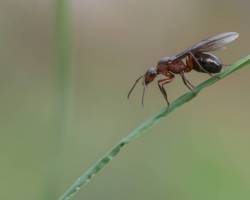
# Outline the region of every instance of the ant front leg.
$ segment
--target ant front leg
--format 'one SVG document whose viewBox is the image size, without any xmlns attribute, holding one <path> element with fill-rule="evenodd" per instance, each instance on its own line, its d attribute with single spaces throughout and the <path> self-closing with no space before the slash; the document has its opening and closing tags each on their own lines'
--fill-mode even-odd
<svg viewBox="0 0 250 200">
<path fill-rule="evenodd" d="M 168 99 L 167 93 L 164 87 L 164 85 L 171 82 L 174 77 L 174 75 L 172 75 L 164 79 L 159 80 L 158 82 L 158 86 L 163 96 L 167 103 L 167 104 L 169 108 L 170 103 Z"/>
<path fill-rule="evenodd" d="M 162 79 L 158 81 L 158 86 L 163 96 L 166 101 L 168 106 L 170 105 L 168 98 L 167 93 L 164 87 L 162 87 L 164 86 L 160 84 L 165 81 L 166 81 L 166 79 Z M 169 82 L 168 78 L 167 80 L 167 84 Z"/>
</svg>

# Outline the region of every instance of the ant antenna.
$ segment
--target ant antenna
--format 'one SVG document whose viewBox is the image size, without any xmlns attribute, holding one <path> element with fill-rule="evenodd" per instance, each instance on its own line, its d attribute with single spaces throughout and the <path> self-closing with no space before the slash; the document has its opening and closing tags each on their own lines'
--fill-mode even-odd
<svg viewBox="0 0 250 200">
<path fill-rule="evenodd" d="M 132 92 L 140 79 L 144 77 L 144 75 L 143 75 L 138 78 L 136 80 L 129 92 L 127 98 L 129 98 Z"/>
</svg>

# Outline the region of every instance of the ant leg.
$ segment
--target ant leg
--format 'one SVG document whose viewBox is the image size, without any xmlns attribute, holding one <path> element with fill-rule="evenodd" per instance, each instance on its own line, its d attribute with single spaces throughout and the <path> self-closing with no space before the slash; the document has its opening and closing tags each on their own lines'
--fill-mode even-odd
<svg viewBox="0 0 250 200">
<path fill-rule="evenodd" d="M 168 107 L 170 104 L 169 100 L 168 99 L 167 93 L 164 87 L 163 86 L 162 84 L 162 91 L 163 95 L 165 98 L 167 102 Z M 168 83 L 167 81 L 166 83 Z"/>
<path fill-rule="evenodd" d="M 186 77 L 183 71 L 182 73 L 180 73 L 182 79 L 184 84 L 186 85 L 189 90 L 193 91 L 193 90 L 195 87 Z"/>
<path fill-rule="evenodd" d="M 184 71 L 183 74 L 183 76 L 187 83 L 193 88 L 195 88 L 195 86 L 189 81 L 185 75 Z"/>
<path fill-rule="evenodd" d="M 158 82 L 158 86 L 163 96 L 166 101 L 168 106 L 170 105 L 167 95 L 166 91 L 165 90 L 162 85 L 159 84 L 163 81 L 165 81 L 165 79 L 162 80 L 159 80 Z"/>
<path fill-rule="evenodd" d="M 167 77 L 167 78 L 159 80 L 158 82 L 158 86 L 163 96 L 166 101 L 168 106 L 170 105 L 170 103 L 168 99 L 167 93 L 164 87 L 164 85 L 172 81 L 173 77 Z"/>
<path fill-rule="evenodd" d="M 192 57 L 201 70 L 209 75 L 209 76 L 214 77 L 214 75 L 206 70 L 207 69 L 204 69 L 200 63 L 198 61 L 192 52 L 190 51 L 189 53 Z"/>
<path fill-rule="evenodd" d="M 228 67 L 232 65 L 233 64 L 222 64 L 222 66 Z"/>
</svg>

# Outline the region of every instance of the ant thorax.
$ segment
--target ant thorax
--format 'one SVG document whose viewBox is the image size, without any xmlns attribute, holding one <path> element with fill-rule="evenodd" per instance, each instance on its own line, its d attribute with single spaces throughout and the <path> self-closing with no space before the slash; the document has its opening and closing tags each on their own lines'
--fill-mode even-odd
<svg viewBox="0 0 250 200">
<path fill-rule="evenodd" d="M 181 60 L 175 60 L 175 61 L 167 63 L 160 63 L 158 64 L 157 69 L 158 74 L 168 74 L 170 72 L 177 74 L 178 74 L 184 71 L 186 67 L 183 61 Z"/>
</svg>

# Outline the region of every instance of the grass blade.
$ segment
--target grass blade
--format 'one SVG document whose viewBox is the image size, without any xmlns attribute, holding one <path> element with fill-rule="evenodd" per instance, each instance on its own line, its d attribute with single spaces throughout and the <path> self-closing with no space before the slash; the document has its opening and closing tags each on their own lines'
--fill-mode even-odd
<svg viewBox="0 0 250 200">
<path fill-rule="evenodd" d="M 67 0 L 55 0 L 53 4 L 54 11 L 54 38 L 53 42 L 54 54 L 53 73 L 54 77 L 54 95 L 53 126 L 53 133 L 51 137 L 52 141 L 54 145 L 51 151 L 50 162 L 51 164 L 48 179 L 46 184 L 45 199 L 48 200 L 56 199 L 60 193 L 62 178 L 63 170 L 58 167 L 62 166 L 63 160 L 63 154 L 66 141 L 69 131 L 71 119 L 71 114 L 70 107 L 72 99 L 71 60 L 72 58 L 72 23 L 71 14 L 72 10 L 71 6 L 71 2 Z"/>
<path fill-rule="evenodd" d="M 178 98 L 170 105 L 168 109 L 164 108 L 155 115 L 143 123 L 138 127 L 132 131 L 129 135 L 124 138 L 109 151 L 99 160 L 95 163 L 76 180 L 69 188 L 58 200 L 67 200 L 71 199 L 74 194 L 84 185 L 89 182 L 92 177 L 96 174 L 116 156 L 120 151 L 122 147 L 131 142 L 146 132 L 150 128 L 157 123 L 162 119 L 167 116 L 173 111 L 177 108 L 193 99 L 199 92 L 234 72 L 250 64 L 250 55 L 241 59 L 220 73 L 216 77 L 212 77 L 198 85 L 193 92 L 188 92 Z"/>
</svg>

